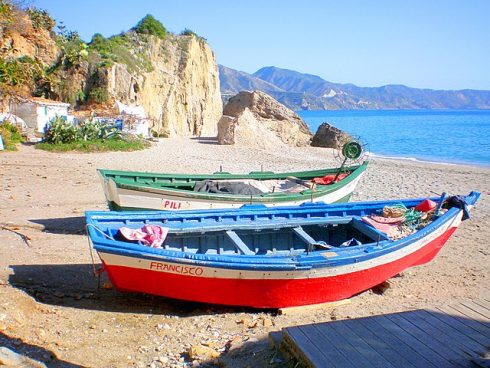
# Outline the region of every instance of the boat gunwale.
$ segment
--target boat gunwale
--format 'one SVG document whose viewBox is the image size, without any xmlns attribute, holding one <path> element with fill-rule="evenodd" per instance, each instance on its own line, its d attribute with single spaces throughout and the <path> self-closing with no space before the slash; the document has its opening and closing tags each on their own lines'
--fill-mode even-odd
<svg viewBox="0 0 490 368">
<path fill-rule="evenodd" d="M 189 174 L 167 173 L 142 172 L 134 171 L 127 171 L 103 169 L 97 169 L 102 178 L 106 180 L 109 176 L 145 177 L 152 178 L 181 179 L 192 179 L 196 180 L 215 179 L 226 179 L 230 180 L 237 179 L 247 179 L 268 180 L 284 178 L 291 176 L 299 177 L 304 176 L 308 177 L 311 176 L 315 177 L 324 174 L 336 173 L 339 168 L 327 168 L 325 169 L 310 170 L 302 171 L 282 172 L 278 173 L 272 172 L 251 172 L 247 174 L 233 174 L 226 172 L 218 172 L 211 174 Z M 363 166 L 367 167 L 369 160 L 365 160 L 362 164 L 345 167 L 344 166 L 343 171 L 354 171 Z"/>
<path fill-rule="evenodd" d="M 150 248 L 137 244 L 119 241 L 106 240 L 92 228 L 88 226 L 89 234 L 95 235 L 96 242 L 91 238 L 94 249 L 101 252 L 117 254 L 138 258 L 159 260 L 182 264 L 191 264 L 217 268 L 242 269 L 261 271 L 292 270 L 308 268 L 335 267 L 365 261 L 394 252 L 422 239 L 431 233 L 436 231 L 448 222 L 453 220 L 462 210 L 453 207 L 422 229 L 402 239 L 392 241 L 386 240 L 378 243 L 369 243 L 357 246 L 314 251 L 307 254 L 301 253 L 297 255 L 292 254 L 270 255 L 210 254 L 194 253 L 171 250 Z M 87 224 L 93 224 L 95 217 L 101 214 L 100 212 L 86 212 Z M 471 206 L 478 200 L 480 193 L 472 192 L 466 198 Z M 411 202 L 424 199 L 409 199 L 405 200 L 394 200 L 387 203 Z M 321 254 L 334 251 L 338 255 L 329 259 Z M 200 211 L 181 211 L 201 214 L 207 212 L 201 209 Z M 379 205 L 387 201 L 377 201 Z M 356 204 L 361 207 L 362 202 Z M 336 205 L 329 207 L 343 207 Z M 275 210 L 281 210 L 277 206 Z M 310 206 L 306 206 L 305 211 Z M 158 213 L 153 211 L 153 215 Z M 147 214 L 141 216 L 146 217 Z"/>
<path fill-rule="evenodd" d="M 259 203 L 275 203 L 295 201 L 301 201 L 307 199 L 314 199 L 334 192 L 344 187 L 352 182 L 365 172 L 368 162 L 367 160 L 363 164 L 346 168 L 345 170 L 353 169 L 349 175 L 338 182 L 327 185 L 316 185 L 315 190 L 308 189 L 295 193 L 284 192 L 268 193 L 264 193 L 253 195 L 246 195 L 219 193 L 210 193 L 162 186 L 157 188 L 149 184 L 137 183 L 134 184 L 122 183 L 116 178 L 109 178 L 105 177 L 101 174 L 105 181 L 113 181 L 117 188 L 139 192 L 143 192 L 161 195 L 168 195 L 185 199 L 213 201 L 246 203 L 250 202 Z M 289 175 L 284 174 L 283 178 L 290 176 L 295 173 L 289 173 Z M 213 179 L 209 176 L 204 179 Z M 219 180 L 224 178 L 215 178 Z M 269 179 L 260 179 L 264 181 Z M 240 177 L 241 179 L 245 179 L 244 177 Z"/>
</svg>

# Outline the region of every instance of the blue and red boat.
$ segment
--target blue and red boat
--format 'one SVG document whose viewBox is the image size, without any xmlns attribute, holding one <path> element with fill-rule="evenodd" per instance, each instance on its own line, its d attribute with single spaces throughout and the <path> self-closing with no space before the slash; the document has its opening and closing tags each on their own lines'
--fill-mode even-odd
<svg viewBox="0 0 490 368">
<path fill-rule="evenodd" d="M 113 285 L 120 291 L 140 292 L 196 302 L 263 308 L 274 308 L 315 304 L 348 298 L 379 284 L 408 268 L 426 263 L 434 258 L 479 198 L 479 192 L 471 192 L 468 196 L 424 198 L 339 204 L 330 205 L 311 203 L 299 206 L 270 208 L 252 205 L 237 209 L 164 212 L 87 212 L 86 217 L 89 236 Z M 389 217 L 401 209 L 405 214 L 404 218 Z M 144 234 L 140 229 L 159 229 L 158 233 Z M 129 231 L 139 235 L 131 241 L 126 236 Z M 147 245 L 157 235 L 157 243 Z M 427 207 L 424 213 L 413 209 Z"/>
</svg>

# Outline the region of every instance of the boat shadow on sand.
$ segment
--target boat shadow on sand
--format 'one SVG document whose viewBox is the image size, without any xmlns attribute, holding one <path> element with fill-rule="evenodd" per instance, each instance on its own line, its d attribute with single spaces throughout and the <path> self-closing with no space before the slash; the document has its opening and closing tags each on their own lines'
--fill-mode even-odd
<svg viewBox="0 0 490 368">
<path fill-rule="evenodd" d="M 218 145 L 218 138 L 216 137 L 193 137 L 195 138 L 191 138 L 191 140 L 194 140 L 201 144 L 207 144 L 214 145 Z"/>
<path fill-rule="evenodd" d="M 0 346 L 5 347 L 15 352 L 24 356 L 46 364 L 49 367 L 72 368 L 82 368 L 83 366 L 65 361 L 58 358 L 56 354 L 52 351 L 40 346 L 24 342 L 22 339 L 10 336 L 3 332 L 0 332 Z M 26 367 L 31 365 L 21 365 Z"/>
<path fill-rule="evenodd" d="M 264 310 L 242 307 L 231 307 L 183 301 L 139 293 L 124 293 L 108 287 L 109 283 L 106 275 L 102 274 L 100 280 L 94 276 L 94 269 L 92 264 L 40 264 L 36 265 L 9 265 L 13 272 L 9 277 L 9 285 L 24 291 L 38 302 L 52 305 L 91 310 L 98 310 L 111 312 L 153 314 L 158 315 L 169 315 L 181 317 L 208 314 L 219 314 L 249 312 L 264 312 Z M 278 310 L 269 310 L 273 312 Z"/>
<path fill-rule="evenodd" d="M 84 216 L 75 216 L 71 217 L 57 218 L 35 219 L 28 220 L 33 223 L 41 225 L 43 227 L 42 231 L 55 234 L 65 234 L 78 235 L 86 233 L 85 229 L 86 221 Z"/>
</svg>

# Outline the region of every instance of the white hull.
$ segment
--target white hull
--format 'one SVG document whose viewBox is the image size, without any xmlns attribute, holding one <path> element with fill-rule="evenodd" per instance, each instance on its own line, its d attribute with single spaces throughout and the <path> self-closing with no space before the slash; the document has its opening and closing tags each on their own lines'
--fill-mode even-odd
<svg viewBox="0 0 490 368">
<path fill-rule="evenodd" d="M 241 202 L 232 201 L 228 202 L 209 200 L 191 199 L 180 196 L 169 194 L 154 193 L 127 189 L 118 188 L 113 180 L 105 180 L 102 178 L 105 196 L 108 202 L 113 203 L 122 208 L 146 209 L 151 210 L 183 210 L 206 209 L 218 209 L 237 208 L 250 203 L 245 201 Z M 349 183 L 335 191 L 331 192 L 319 197 L 313 198 L 313 201 L 317 202 L 321 201 L 328 204 L 337 202 L 351 195 L 362 176 L 362 174 Z M 312 202 L 311 198 L 307 197 L 301 200 L 291 201 L 285 201 L 270 203 L 263 203 L 267 206 L 280 206 L 299 205 L 306 202 Z"/>
</svg>

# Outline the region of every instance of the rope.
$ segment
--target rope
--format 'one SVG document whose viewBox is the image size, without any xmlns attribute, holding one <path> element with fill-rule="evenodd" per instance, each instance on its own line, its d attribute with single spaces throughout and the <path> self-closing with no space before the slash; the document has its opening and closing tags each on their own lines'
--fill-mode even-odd
<svg viewBox="0 0 490 368">
<path fill-rule="evenodd" d="M 386 217 L 395 218 L 402 217 L 405 213 L 407 211 L 407 207 L 404 205 L 400 203 L 401 204 L 396 204 L 392 206 L 385 206 L 383 209 L 383 216 Z"/>
<path fill-rule="evenodd" d="M 98 285 L 100 282 L 100 276 L 104 269 L 97 270 L 95 263 L 95 258 L 93 254 L 93 245 L 90 238 L 88 228 L 91 227 L 108 239 L 112 240 L 116 240 L 113 237 L 108 235 L 94 225 L 92 224 L 86 224 L 85 229 L 86 230 L 89 249 L 89 252 L 91 257 L 94 277 L 98 277 Z"/>
<path fill-rule="evenodd" d="M 406 206 L 400 203 L 392 206 L 385 206 L 383 209 L 383 217 L 396 218 L 403 217 L 404 219 L 402 227 L 410 231 L 413 231 L 421 227 L 425 226 L 429 219 L 429 216 L 422 212 L 418 211 L 413 208 L 408 209 Z"/>
</svg>

